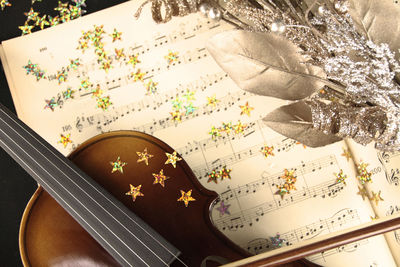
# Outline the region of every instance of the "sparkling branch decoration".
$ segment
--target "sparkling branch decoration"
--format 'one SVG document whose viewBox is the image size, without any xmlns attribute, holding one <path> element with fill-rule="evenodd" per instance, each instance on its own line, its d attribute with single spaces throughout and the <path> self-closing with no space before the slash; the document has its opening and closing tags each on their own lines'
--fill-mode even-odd
<svg viewBox="0 0 400 267">
<path fill-rule="evenodd" d="M 215 20 L 223 19 L 241 29 L 220 33 L 210 39 L 207 48 L 217 62 L 241 88 L 256 94 L 294 101 L 288 105 L 279 107 L 264 118 L 265 123 L 277 132 L 311 147 L 320 147 L 348 137 L 363 145 L 374 142 L 377 149 L 388 151 L 400 151 L 400 64 L 398 58 L 400 43 L 400 29 L 394 25 L 400 14 L 400 6 L 388 0 L 254 0 L 210 0 L 206 1 L 188 0 L 147 0 L 134 15 L 138 17 L 144 5 L 148 3 L 152 4 L 153 19 L 158 23 L 169 21 L 173 15 L 182 16 L 198 11 Z M 212 134 L 219 135 L 215 129 Z"/>
</svg>

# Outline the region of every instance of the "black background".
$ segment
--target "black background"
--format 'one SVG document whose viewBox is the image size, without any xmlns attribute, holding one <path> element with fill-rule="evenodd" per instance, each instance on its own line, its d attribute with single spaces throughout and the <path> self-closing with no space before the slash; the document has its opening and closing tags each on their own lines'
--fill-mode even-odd
<svg viewBox="0 0 400 267">
<path fill-rule="evenodd" d="M 0 266 L 22 266 L 19 253 L 18 240 L 19 227 L 23 212 L 26 205 L 38 185 L 35 182 L 4 150 L 0 148 L 0 253 Z M 23 14 L 29 11 L 31 7 L 42 16 L 45 14 L 55 16 L 59 14 L 54 8 L 58 6 L 58 1 L 54 0 L 42 0 L 42 2 L 36 2 L 32 5 L 31 0 L 8 0 L 13 5 L 5 7 L 3 11 L 0 10 L 0 37 L 2 41 L 21 36 L 22 31 L 17 27 L 24 25 L 27 17 Z M 3 66 L 1 66 L 0 73 L 0 102 L 15 113 L 15 111 L 9 88 L 5 76 Z M 86 15 L 105 8 L 124 2 L 123 0 L 87 0 L 85 10 L 87 11 Z M 73 4 L 73 2 L 64 0 L 63 3 L 67 3 Z"/>
</svg>

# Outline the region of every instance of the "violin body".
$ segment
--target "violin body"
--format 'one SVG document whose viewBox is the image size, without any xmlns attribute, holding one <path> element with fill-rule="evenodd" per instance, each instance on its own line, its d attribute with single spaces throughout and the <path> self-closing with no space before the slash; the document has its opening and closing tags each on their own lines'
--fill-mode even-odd
<svg viewBox="0 0 400 267">
<path fill-rule="evenodd" d="M 231 242 L 212 225 L 210 218 L 210 206 L 216 198 L 217 194 L 204 188 L 198 181 L 187 164 L 183 160 L 176 163 L 176 169 L 170 164 L 165 164 L 167 157 L 165 153 L 172 153 L 174 150 L 158 139 L 138 132 L 121 131 L 100 135 L 89 140 L 77 148 L 68 158 L 74 163 L 177 248 L 183 253 L 179 257 L 188 266 L 200 266 L 202 261 L 207 257 L 213 255 L 223 257 L 230 262 L 240 259 L 249 255 Z M 52 197 L 51 196 L 39 187 L 27 207 L 23 217 L 20 233 L 20 249 L 23 262 L 25 266 L 120 266 Z M 192 189 L 192 196 L 196 201 L 189 201 L 187 208 L 182 201 L 177 201 L 181 196 L 180 190 L 187 191 Z M 138 196 L 134 202 L 131 196 L 126 194 L 130 189 L 130 184 L 136 186 L 141 185 L 141 192 L 144 196 Z M 127 164 L 123 169 L 123 173 L 116 171 L 112 173 L 113 166 L 109 163 L 115 161 L 118 157 Z M 161 169 L 168 178 L 162 187 L 160 183 L 154 184 L 154 178 L 153 173 L 159 173 Z M 137 152 L 143 152 L 145 148 L 154 157 L 148 158 L 148 165 L 143 162 L 137 162 L 138 158 Z M 182 266 L 176 260 L 170 266 Z M 215 266 L 211 262 L 206 266 Z"/>
<path fill-rule="evenodd" d="M 199 182 L 185 161 L 177 161 L 175 169 L 171 164 L 166 164 L 167 157 L 165 153 L 173 153 L 173 149 L 158 139 L 142 133 L 130 131 L 119 131 L 99 135 L 87 141 L 78 147 L 68 158 L 160 234 L 174 246 L 183 253 L 178 258 L 188 266 L 218 266 L 222 264 L 221 257 L 229 263 L 241 259 L 250 255 L 232 242 L 214 227 L 210 218 L 210 211 L 213 201 L 217 199 L 217 194 L 204 188 Z M 45 191 L 40 186 L 30 201 L 24 213 L 20 229 L 20 251 L 24 266 L 121 266 L 118 262 L 112 257 Z M 138 196 L 134 202 L 132 196 L 126 194 L 130 189 L 130 184 L 136 187 L 140 184 L 142 196 Z M 183 202 L 178 200 L 181 196 L 181 190 L 186 192 L 192 190 L 191 196 L 196 200 L 188 202 L 187 208 Z M 123 167 L 123 173 L 118 171 L 112 172 L 113 167 L 110 163 L 115 161 L 118 157 L 127 164 Z M 164 182 L 164 187 L 155 182 L 153 173 L 159 173 L 161 169 L 168 178 Z M 143 152 L 145 148 L 154 157 L 148 158 L 148 166 L 143 161 L 138 162 L 138 152 Z M 311 263 L 299 261 L 286 266 L 316 266 Z M 176 259 L 170 266 L 184 266 Z M 220 257 L 218 261 L 213 261 L 215 256 Z"/>
</svg>

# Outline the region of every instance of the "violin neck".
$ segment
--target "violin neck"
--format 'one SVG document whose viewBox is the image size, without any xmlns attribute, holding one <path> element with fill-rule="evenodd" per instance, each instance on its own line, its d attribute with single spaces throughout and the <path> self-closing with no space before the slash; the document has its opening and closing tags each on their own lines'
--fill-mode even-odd
<svg viewBox="0 0 400 267">
<path fill-rule="evenodd" d="M 167 266 L 178 256 L 180 252 L 122 204 L 89 177 L 42 138 L 21 121 L 0 103 L 0 146 L 12 157 L 88 232 L 123 266 Z"/>
</svg>

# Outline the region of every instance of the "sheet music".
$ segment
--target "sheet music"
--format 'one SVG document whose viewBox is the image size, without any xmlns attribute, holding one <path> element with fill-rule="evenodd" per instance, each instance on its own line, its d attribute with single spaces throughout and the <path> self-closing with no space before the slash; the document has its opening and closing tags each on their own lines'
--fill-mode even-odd
<svg viewBox="0 0 400 267">
<path fill-rule="evenodd" d="M 255 242 L 267 240 L 279 233 L 286 239 L 286 245 L 368 221 L 373 213 L 371 206 L 356 195 L 355 167 L 341 155 L 346 144 L 342 142 L 322 148 L 312 149 L 276 133 L 265 126 L 261 120 L 267 113 L 286 102 L 266 97 L 256 96 L 241 90 L 234 83 L 216 64 L 205 49 L 205 41 L 215 33 L 233 28 L 229 24 L 207 20 L 199 14 L 174 19 L 166 25 L 155 25 L 147 9 L 137 22 L 132 16 L 140 1 L 131 1 L 106 10 L 26 36 L 3 43 L 2 61 L 7 63 L 7 76 L 19 117 L 65 155 L 89 138 L 101 133 L 114 130 L 136 130 L 152 134 L 169 144 L 184 158 L 204 186 L 219 193 L 221 198 L 214 203 L 211 215 L 213 221 L 219 229 L 236 243 L 256 253 Z M 384 237 L 378 237 L 316 255 L 309 258 L 326 266 L 341 266 L 349 261 L 363 265 L 395 266 Z M 91 47 L 83 53 L 77 48 L 82 34 L 97 27 L 101 27 L 109 35 L 115 30 L 122 33 L 122 41 L 112 42 L 109 36 L 104 35 L 104 45 L 113 67 L 106 72 L 102 69 Z M 285 169 L 293 170 L 297 176 L 296 189 L 283 197 L 276 194 L 277 186 L 282 184 L 282 175 Z M 111 106 L 105 111 L 99 108 L 91 92 L 98 89 L 110 98 Z M 207 176 L 210 172 L 224 168 L 231 169 L 230 178 L 213 182 Z M 45 70 L 45 79 L 38 79 L 23 68 L 29 61 Z M 122 49 L 126 55 L 137 55 L 140 61 L 134 69 L 128 63 L 128 56 L 123 60 L 117 60 L 115 49 Z M 79 66 L 69 69 L 67 80 L 60 82 L 57 76 L 70 61 L 79 59 Z M 180 121 L 174 120 L 171 114 L 179 99 L 185 108 Z M 336 182 L 335 174 L 342 170 L 347 176 L 346 185 Z M 156 93 L 148 93 L 145 86 L 150 80 L 158 83 Z M 69 135 L 73 143 L 65 147 L 60 142 L 60 134 Z M 178 53 L 178 59 L 171 64 L 164 58 L 170 51 Z M 260 152 L 263 146 L 273 147 L 273 155 L 267 157 Z M 241 107 L 247 104 L 254 108 L 249 116 L 241 114 Z M 134 73 L 139 69 L 144 74 L 143 82 L 133 80 Z M 65 97 L 64 92 L 69 89 L 76 91 L 73 99 Z M 52 98 L 57 105 L 53 110 L 44 107 Z M 218 210 L 222 202 L 230 208 L 223 215 Z M 214 137 L 209 133 L 218 128 L 223 129 Z M 86 89 L 82 88 L 83 80 L 89 83 Z"/>
<path fill-rule="evenodd" d="M 400 152 L 384 152 L 374 149 L 373 145 L 369 145 L 364 147 L 353 142 L 349 142 L 349 146 L 355 151 L 354 155 L 356 162 L 364 162 L 369 164 L 367 170 L 372 173 L 372 183 L 366 183 L 366 189 L 372 197 L 372 192 L 376 193 L 381 192 L 380 196 L 384 200 L 378 202 L 378 205 L 372 200 L 371 202 L 378 217 L 383 217 L 395 214 L 400 212 L 400 186 L 399 182 L 400 174 Z M 400 264 L 400 231 L 396 230 L 385 235 L 392 252 L 392 254 L 399 266 Z"/>
</svg>

